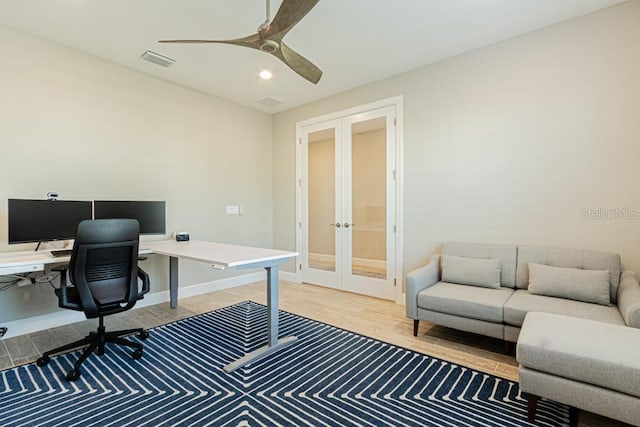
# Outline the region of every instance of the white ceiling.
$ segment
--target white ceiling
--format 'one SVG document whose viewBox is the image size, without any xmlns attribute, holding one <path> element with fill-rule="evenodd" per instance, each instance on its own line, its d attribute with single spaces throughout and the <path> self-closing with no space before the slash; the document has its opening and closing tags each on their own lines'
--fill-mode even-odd
<svg viewBox="0 0 640 427">
<path fill-rule="evenodd" d="M 170 45 L 156 43 L 162 39 L 224 39 L 241 37 L 255 33 L 258 25 L 265 20 L 265 0 L 2 0 L 0 4 L 0 24 L 89 53 L 143 72 L 268 112 L 278 112 L 429 64 L 471 50 L 619 3 L 624 0 L 323 0 L 284 38 L 287 44 L 317 65 L 325 73 L 317 86 L 309 83 L 272 56 L 256 50 L 226 45 Z M 169 69 L 139 59 L 147 48 L 177 60 Z M 281 99 L 285 103 L 269 108 L 256 103 L 266 96 Z M 272 81 L 261 81 L 256 74 L 265 67 L 275 73 Z M 272 0 L 271 8 L 273 17 L 282 0 Z"/>
</svg>

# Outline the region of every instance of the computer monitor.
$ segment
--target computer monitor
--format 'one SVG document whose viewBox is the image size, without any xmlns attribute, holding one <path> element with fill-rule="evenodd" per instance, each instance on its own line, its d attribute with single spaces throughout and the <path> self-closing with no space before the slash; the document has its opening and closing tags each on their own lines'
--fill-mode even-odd
<svg viewBox="0 0 640 427">
<path fill-rule="evenodd" d="M 46 200 L 14 199 L 8 199 L 8 243 L 11 244 L 60 240 L 74 239 L 78 223 L 83 220 L 92 218 L 92 202 L 88 201 Z"/>
<path fill-rule="evenodd" d="M 166 227 L 165 220 L 165 201 L 94 201 L 94 219 L 106 219 L 129 218 L 138 220 L 140 227 L 140 234 L 165 234 Z"/>
</svg>

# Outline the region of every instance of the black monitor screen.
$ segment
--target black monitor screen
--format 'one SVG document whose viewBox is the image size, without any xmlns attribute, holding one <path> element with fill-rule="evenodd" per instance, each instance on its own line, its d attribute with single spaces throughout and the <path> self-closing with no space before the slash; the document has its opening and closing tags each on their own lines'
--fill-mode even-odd
<svg viewBox="0 0 640 427">
<path fill-rule="evenodd" d="M 165 234 L 165 201 L 94 201 L 94 219 L 106 219 L 129 218 L 138 220 L 141 234 Z"/>
<path fill-rule="evenodd" d="M 62 201 L 15 199 L 8 199 L 8 240 L 9 244 L 71 239 L 75 238 L 77 226 L 80 221 L 87 219 L 92 219 L 92 203 L 88 201 Z"/>
</svg>

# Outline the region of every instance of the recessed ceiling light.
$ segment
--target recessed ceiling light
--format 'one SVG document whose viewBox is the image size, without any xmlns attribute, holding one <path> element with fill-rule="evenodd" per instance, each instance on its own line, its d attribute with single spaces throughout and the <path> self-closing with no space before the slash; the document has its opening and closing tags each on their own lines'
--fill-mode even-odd
<svg viewBox="0 0 640 427">
<path fill-rule="evenodd" d="M 268 80 L 272 78 L 273 76 L 273 74 L 268 70 L 263 70 L 259 72 L 259 77 L 264 80 Z"/>
</svg>

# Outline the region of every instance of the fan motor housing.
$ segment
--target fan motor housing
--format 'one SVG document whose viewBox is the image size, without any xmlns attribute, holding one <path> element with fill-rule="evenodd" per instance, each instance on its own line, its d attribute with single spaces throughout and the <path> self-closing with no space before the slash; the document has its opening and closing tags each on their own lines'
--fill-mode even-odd
<svg viewBox="0 0 640 427">
<path fill-rule="evenodd" d="M 260 49 L 268 53 L 272 53 L 278 50 L 280 47 L 279 43 L 273 40 L 264 40 L 260 46 Z"/>
</svg>

